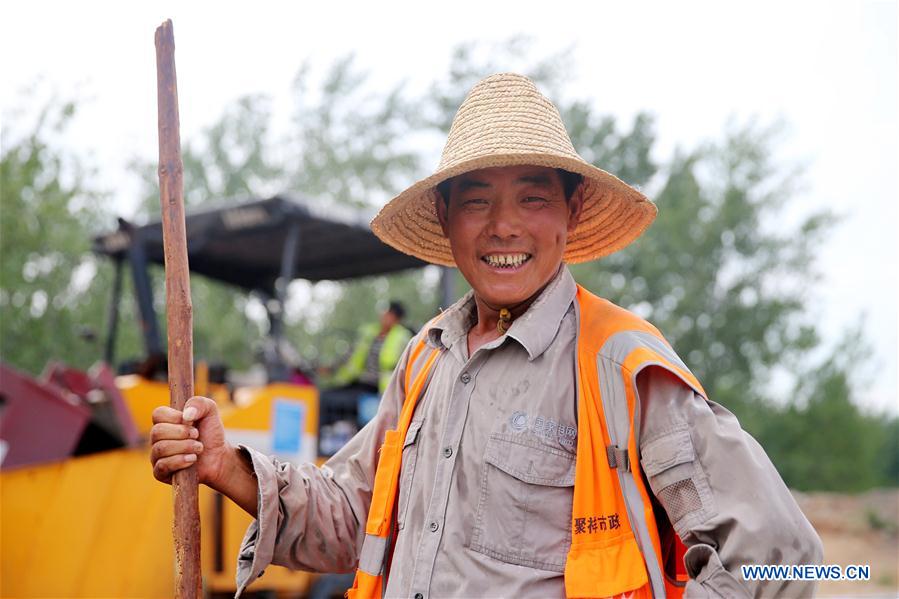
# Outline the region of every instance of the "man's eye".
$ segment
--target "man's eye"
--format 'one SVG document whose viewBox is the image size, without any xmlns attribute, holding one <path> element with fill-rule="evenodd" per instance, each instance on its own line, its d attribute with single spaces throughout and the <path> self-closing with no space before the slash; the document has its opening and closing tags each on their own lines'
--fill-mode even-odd
<svg viewBox="0 0 899 599">
<path fill-rule="evenodd" d="M 545 198 L 534 196 L 530 197 L 525 198 L 525 203 L 536 204 L 543 204 L 547 203 L 548 200 Z"/>
<path fill-rule="evenodd" d="M 475 207 L 477 206 L 486 205 L 487 201 L 483 199 L 479 198 L 475 198 L 471 199 L 463 200 L 462 204 L 465 206 Z"/>
</svg>

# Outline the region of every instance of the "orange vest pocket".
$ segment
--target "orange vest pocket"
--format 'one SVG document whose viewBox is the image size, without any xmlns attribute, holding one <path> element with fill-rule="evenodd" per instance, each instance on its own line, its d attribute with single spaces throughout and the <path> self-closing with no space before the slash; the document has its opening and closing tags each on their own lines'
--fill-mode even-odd
<svg viewBox="0 0 899 599">
<path fill-rule="evenodd" d="M 600 598 L 621 596 L 637 598 L 652 595 L 644 592 L 649 590 L 648 579 L 643 557 L 632 532 L 610 540 L 573 542 L 568 554 L 564 575 L 567 598 Z"/>
</svg>

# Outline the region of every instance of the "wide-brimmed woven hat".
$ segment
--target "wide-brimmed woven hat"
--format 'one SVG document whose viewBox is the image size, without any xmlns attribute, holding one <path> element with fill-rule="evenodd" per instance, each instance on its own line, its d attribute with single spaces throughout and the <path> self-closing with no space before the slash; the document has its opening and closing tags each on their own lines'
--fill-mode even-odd
<svg viewBox="0 0 899 599">
<path fill-rule="evenodd" d="M 567 263 L 578 263 L 596 259 L 622 249 L 638 237 L 653 221 L 657 212 L 656 206 L 638 191 L 617 178 L 585 161 L 576 152 L 556 107 L 539 92 L 532 81 L 522 75 L 503 73 L 489 76 L 475 85 L 461 105 L 454 119 L 437 171 L 432 175 L 414 184 L 385 205 L 371 223 L 372 230 L 382 241 L 403 252 L 435 264 L 455 266 L 449 243 L 443 233 L 435 211 L 435 202 L 440 198 L 435 186 L 449 178 L 478 169 L 514 165 L 534 165 L 564 169 L 584 176 L 584 206 L 578 226 L 568 236 L 564 259 Z"/>
</svg>

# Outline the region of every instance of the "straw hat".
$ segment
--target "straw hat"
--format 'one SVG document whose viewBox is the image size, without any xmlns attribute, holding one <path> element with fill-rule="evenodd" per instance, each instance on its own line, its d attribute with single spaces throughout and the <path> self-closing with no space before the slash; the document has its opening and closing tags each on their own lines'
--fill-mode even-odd
<svg viewBox="0 0 899 599">
<path fill-rule="evenodd" d="M 517 165 L 533 165 L 564 169 L 584 176 L 584 206 L 578 226 L 568 236 L 564 259 L 568 263 L 584 262 L 610 254 L 625 247 L 639 236 L 654 220 L 658 209 L 644 195 L 612 175 L 586 162 L 576 152 L 556 107 L 538 91 L 533 82 L 520 74 L 503 73 L 489 76 L 475 85 L 462 104 L 455 117 L 437 170 L 434 174 L 414 184 L 385 205 L 371 223 L 372 230 L 382 241 L 403 252 L 435 264 L 455 266 L 449 243 L 443 233 L 435 212 L 435 201 L 441 201 L 435 185 L 463 173 L 484 168 Z"/>
</svg>

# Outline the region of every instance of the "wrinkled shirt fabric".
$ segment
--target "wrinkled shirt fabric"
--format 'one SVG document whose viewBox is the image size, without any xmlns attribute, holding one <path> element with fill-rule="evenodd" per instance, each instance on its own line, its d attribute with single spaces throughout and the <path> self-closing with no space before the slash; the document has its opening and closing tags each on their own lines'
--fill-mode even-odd
<svg viewBox="0 0 899 599">
<path fill-rule="evenodd" d="M 380 445 L 386 430 L 395 428 L 404 398 L 403 384 L 408 353 L 422 334 L 429 346 L 444 350 L 416 410 L 404 444 L 397 511 L 397 535 L 385 592 L 387 597 L 564 597 L 563 569 L 570 544 L 577 423 L 575 356 L 577 339 L 576 284 L 565 266 L 525 313 L 513 322 L 506 334 L 468 354 L 467 334 L 477 314 L 471 292 L 445 311 L 440 321 L 411 340 L 384 395 L 377 416 L 323 466 L 287 464 L 248 448 L 259 487 L 258 517 L 247 531 L 238 559 L 238 595 L 269 563 L 318 572 L 346 572 L 354 570 L 362 543 Z M 672 476 L 689 477 L 700 493 L 695 505 L 666 505 L 664 493 L 659 499 L 688 549 L 685 560 L 691 578 L 685 592 L 687 597 L 811 596 L 814 582 L 743 581 L 739 572 L 742 564 L 820 564 L 822 544 L 761 447 L 725 408 L 701 397 L 662 369 L 650 368 L 638 375 L 638 444 L 644 456 L 693 450 L 694 461 L 647 478 L 656 496 Z M 519 474 L 536 464 L 541 477 L 522 481 Z"/>
</svg>

